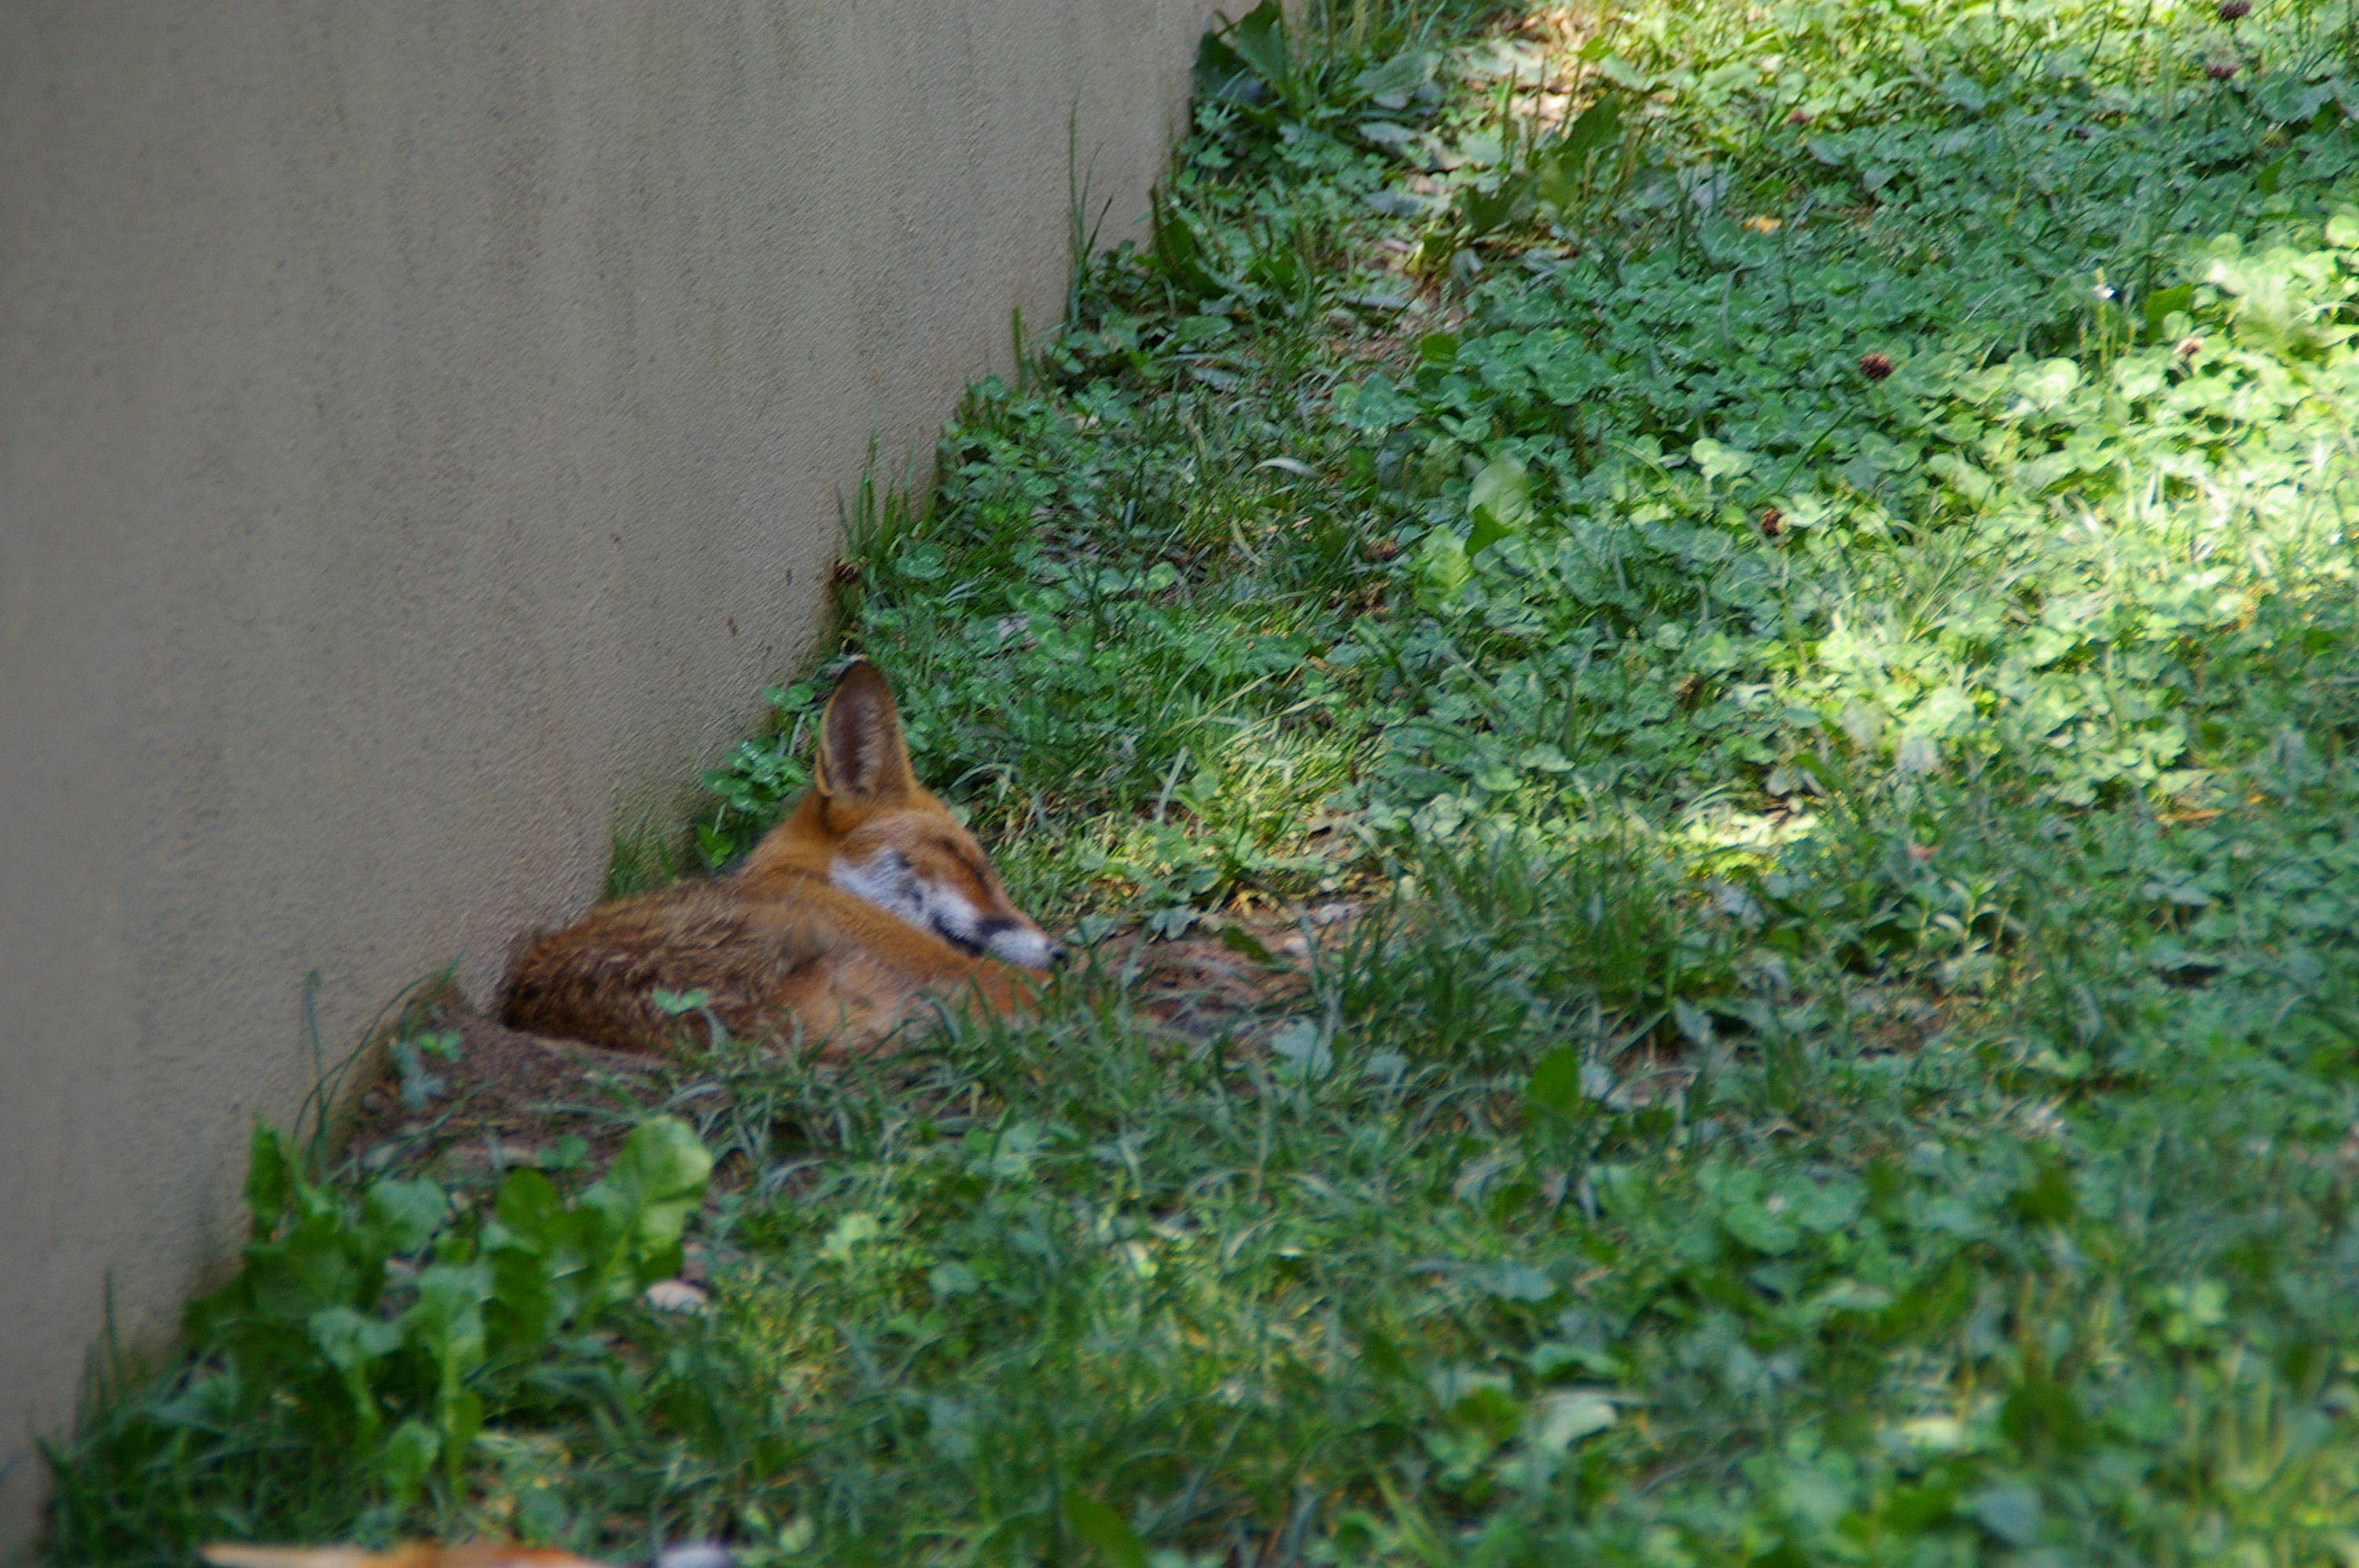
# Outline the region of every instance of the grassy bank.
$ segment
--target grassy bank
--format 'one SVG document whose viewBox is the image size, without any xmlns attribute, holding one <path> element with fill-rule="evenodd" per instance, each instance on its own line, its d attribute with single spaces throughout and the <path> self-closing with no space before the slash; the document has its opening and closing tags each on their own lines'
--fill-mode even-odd
<svg viewBox="0 0 2359 1568">
<path fill-rule="evenodd" d="M 1516 16 L 1335 0 L 1288 37 L 1266 7 L 1205 50 L 1196 124 L 1142 243 L 1077 278 L 1072 322 L 1015 381 L 979 384 L 945 437 L 937 493 L 863 500 L 844 586 L 849 641 L 893 675 L 921 774 L 962 807 L 1025 903 L 1093 952 L 1036 1025 L 944 1029 L 897 1061 L 826 1074 L 732 1042 L 688 1051 L 612 1118 L 663 1113 L 594 1187 L 562 1149 L 508 1176 L 264 1175 L 264 1244 L 178 1367 L 125 1391 L 61 1455 L 56 1561 L 180 1561 L 190 1540 L 504 1530 L 605 1552 L 714 1533 L 767 1563 L 2327 1563 L 2359 1559 L 2359 1235 L 2354 1223 L 2359 629 L 2354 626 L 2359 65 L 2341 5 L 1633 4 Z M 722 864 L 797 791 L 821 678 L 776 693 L 779 726 L 716 769 L 698 849 Z M 1161 1023 L 1127 976 L 1162 944 L 1212 937 L 1253 983 L 1210 1022 Z M 665 1314 L 638 1303 L 686 1238 L 709 1271 L 709 1311 Z M 1347 903 L 1360 913 L 1277 951 L 1283 922 Z"/>
</svg>

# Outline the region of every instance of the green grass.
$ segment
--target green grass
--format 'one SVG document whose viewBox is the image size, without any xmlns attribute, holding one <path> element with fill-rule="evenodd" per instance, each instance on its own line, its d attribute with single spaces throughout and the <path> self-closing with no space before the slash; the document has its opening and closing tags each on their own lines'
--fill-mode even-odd
<svg viewBox="0 0 2359 1568">
<path fill-rule="evenodd" d="M 1013 384 L 980 383 L 945 437 L 932 497 L 863 494 L 846 638 L 893 675 L 921 773 L 968 814 L 1023 902 L 1092 949 L 1037 1024 L 944 1028 L 897 1061 L 823 1072 L 734 1044 L 682 1055 L 659 1108 L 693 1124 L 722 1173 L 690 1238 L 713 1261 L 712 1314 L 656 1314 L 615 1289 L 532 1316 L 582 1267 L 549 1236 L 598 1236 L 628 1182 L 562 1211 L 460 1180 L 428 1191 L 349 1168 L 268 1226 L 250 1281 L 299 1255 L 360 1260 L 205 1315 L 185 1358 L 118 1391 L 60 1454 L 54 1561 L 179 1562 L 192 1540 L 511 1530 L 607 1552 L 719 1533 L 752 1563 L 2347 1563 L 2359 1558 L 2359 633 L 2349 508 L 2359 502 L 2359 70 L 2347 9 L 2264 1 L 2240 20 L 2171 3 L 1586 5 L 1537 18 L 1333 0 L 1288 38 L 1259 11 L 1203 58 L 1197 116 L 1144 244 L 1079 276 L 1073 321 Z M 1369 912 L 1316 948 L 1306 984 L 1203 1036 L 1141 1017 L 1108 946 L 1346 897 Z M 797 791 L 821 677 L 775 693 L 780 723 L 716 768 L 698 848 L 724 862 Z M 339 1373 L 313 1313 L 406 1325 Z"/>
</svg>

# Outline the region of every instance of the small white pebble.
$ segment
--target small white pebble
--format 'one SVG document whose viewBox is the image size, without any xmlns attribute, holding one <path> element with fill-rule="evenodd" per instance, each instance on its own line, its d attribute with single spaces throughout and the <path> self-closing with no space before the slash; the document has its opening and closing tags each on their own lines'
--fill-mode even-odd
<svg viewBox="0 0 2359 1568">
<path fill-rule="evenodd" d="M 669 1312 L 702 1313 L 710 1308 L 710 1295 L 703 1289 L 685 1280 L 674 1278 L 658 1281 L 647 1287 L 643 1298 L 647 1305 L 656 1310 Z M 680 1568 L 691 1568 L 684 1563 Z"/>
</svg>

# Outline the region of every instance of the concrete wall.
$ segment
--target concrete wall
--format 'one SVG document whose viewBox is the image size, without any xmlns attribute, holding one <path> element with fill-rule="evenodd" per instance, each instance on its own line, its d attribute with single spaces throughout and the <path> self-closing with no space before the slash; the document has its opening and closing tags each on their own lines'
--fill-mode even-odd
<svg viewBox="0 0 2359 1568">
<path fill-rule="evenodd" d="M 68 1423 L 108 1284 L 128 1338 L 155 1344 L 242 1238 L 235 1196 L 249 1117 L 289 1118 L 312 1076 L 299 1011 L 303 976 L 319 972 L 324 1043 L 340 1054 L 397 988 L 455 955 L 469 990 L 485 996 L 513 933 L 584 906 L 629 806 L 672 794 L 756 713 L 757 687 L 806 651 L 836 546 L 837 497 L 857 482 L 873 430 L 889 459 L 925 448 L 967 376 L 1006 362 L 1010 308 L 1044 325 L 1060 307 L 1068 254 L 1068 114 L 1116 236 L 1137 216 L 1181 120 L 1188 63 L 1212 0 L 734 0 L 488 5 L 483 0 L 12 0 L 0 14 L 0 1551 L 34 1524 L 39 1479 L 27 1435 Z"/>
</svg>

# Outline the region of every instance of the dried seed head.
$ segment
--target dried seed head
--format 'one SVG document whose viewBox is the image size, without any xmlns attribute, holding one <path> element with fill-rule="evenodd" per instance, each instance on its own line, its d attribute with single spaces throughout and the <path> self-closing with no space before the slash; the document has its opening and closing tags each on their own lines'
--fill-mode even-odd
<svg viewBox="0 0 2359 1568">
<path fill-rule="evenodd" d="M 1858 372 L 1871 382 L 1881 382 L 1893 373 L 1894 366 L 1888 357 L 1879 352 L 1872 352 L 1862 356 L 1858 362 Z"/>
<path fill-rule="evenodd" d="M 1789 112 L 1786 118 L 1788 124 L 1798 126 L 1808 124 L 1810 121 L 1811 117 L 1808 111 L 1798 106 Z"/>
<path fill-rule="evenodd" d="M 1778 508 L 1773 506 L 1763 510 L 1758 522 L 1759 532 L 1767 538 L 1774 539 L 1779 536 L 1783 530 L 1782 514 Z"/>
<path fill-rule="evenodd" d="M 2234 22 L 2249 15 L 2252 8 L 2251 0 L 2219 0 L 2216 9 L 2219 18 L 2224 22 Z"/>
<path fill-rule="evenodd" d="M 2205 76 L 2215 81 L 2228 81 L 2236 75 L 2240 68 L 2240 62 L 2225 59 L 2214 59 L 2206 61 L 2202 68 Z"/>
<path fill-rule="evenodd" d="M 1399 546 L 1396 540 L 1386 537 L 1369 541 L 1362 547 L 1364 557 L 1373 561 L 1380 562 L 1391 560 L 1399 555 Z"/>
<path fill-rule="evenodd" d="M 832 569 L 832 578 L 835 584 L 846 586 L 857 583 L 861 576 L 861 566 L 857 561 L 846 559 L 838 561 Z"/>
<path fill-rule="evenodd" d="M 2203 347 L 2203 341 L 2200 337 L 2190 335 L 2180 340 L 2174 346 L 2174 353 L 2182 358 L 2189 358 L 2201 351 Z"/>
</svg>

